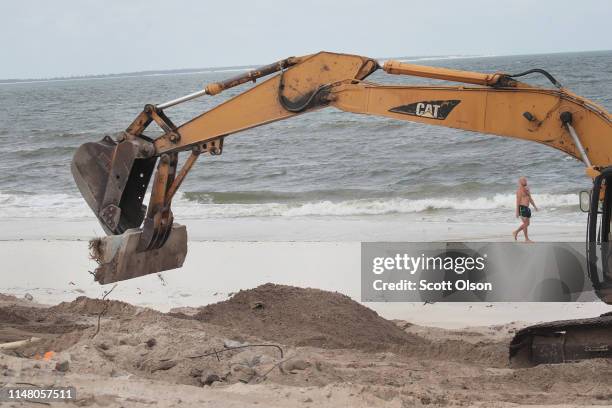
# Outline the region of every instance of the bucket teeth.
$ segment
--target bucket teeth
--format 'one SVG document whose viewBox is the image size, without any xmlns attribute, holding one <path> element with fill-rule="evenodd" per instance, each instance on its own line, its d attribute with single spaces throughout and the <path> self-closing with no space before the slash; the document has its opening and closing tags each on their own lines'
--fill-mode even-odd
<svg viewBox="0 0 612 408">
<path fill-rule="evenodd" d="M 130 229 L 120 235 L 113 235 L 95 239 L 90 241 L 91 257 L 100 265 L 94 272 L 95 280 L 101 284 L 106 284 L 130 279 L 167 270 L 179 268 L 183 265 L 187 252 L 187 237 L 186 226 L 174 224 L 164 245 L 157 249 L 138 251 L 138 246 L 142 233 L 141 229 Z"/>
</svg>

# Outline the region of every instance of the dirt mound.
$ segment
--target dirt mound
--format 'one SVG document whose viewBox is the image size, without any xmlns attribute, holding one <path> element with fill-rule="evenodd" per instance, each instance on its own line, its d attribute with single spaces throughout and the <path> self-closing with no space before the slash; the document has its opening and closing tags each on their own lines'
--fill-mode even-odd
<svg viewBox="0 0 612 408">
<path fill-rule="evenodd" d="M 12 295 L 8 295 L 0 293 L 0 301 L 5 302 L 15 302 L 19 300 L 18 298 Z"/>
<path fill-rule="evenodd" d="M 231 299 L 204 307 L 194 316 L 198 320 L 234 329 L 246 334 L 285 344 L 326 348 L 353 348 L 371 351 L 376 350 L 387 350 L 394 347 L 412 345 L 423 342 L 421 338 L 404 332 L 393 323 L 381 317 L 377 313 L 342 294 L 315 289 L 278 285 L 268 283 L 253 289 L 238 292 Z"/>
<path fill-rule="evenodd" d="M 68 313 L 80 315 L 98 315 L 106 308 L 105 316 L 123 316 L 134 315 L 140 309 L 123 301 L 109 300 L 94 299 L 83 296 L 81 296 L 71 302 L 63 302 L 50 308 L 49 311 L 53 313 Z"/>
<path fill-rule="evenodd" d="M 6 307 L 2 307 L 0 310 L 0 323 L 5 324 L 21 324 L 26 323 L 30 320 L 12 308 Z"/>
<path fill-rule="evenodd" d="M 496 368 L 508 367 L 509 364 L 507 343 L 499 342 L 479 342 L 475 343 L 452 339 L 437 340 L 427 344 L 423 344 L 406 350 L 404 354 L 413 357 L 418 357 L 443 361 L 452 361 L 483 365 Z"/>
<path fill-rule="evenodd" d="M 82 322 L 79 315 L 62 314 L 50 312 L 50 308 L 40 307 L 30 307 L 18 305 L 0 307 L 0 343 L 18 341 L 33 337 L 43 339 L 41 341 L 18 348 L 19 355 L 26 356 L 31 356 L 51 350 L 58 351 L 65 349 L 76 343 L 80 337 L 81 333 L 91 326 Z"/>
</svg>

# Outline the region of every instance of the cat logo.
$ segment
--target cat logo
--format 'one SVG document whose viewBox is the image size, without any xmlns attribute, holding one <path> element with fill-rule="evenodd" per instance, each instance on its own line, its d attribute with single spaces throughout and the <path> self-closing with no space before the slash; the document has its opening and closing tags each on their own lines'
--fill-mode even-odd
<svg viewBox="0 0 612 408">
<path fill-rule="evenodd" d="M 437 118 L 438 116 L 439 109 L 441 105 L 428 103 L 419 102 L 417 103 L 415 112 L 417 116 L 432 118 Z"/>
<path fill-rule="evenodd" d="M 391 112 L 439 120 L 444 120 L 450 113 L 461 101 L 459 100 L 438 100 L 434 101 L 426 101 L 416 102 L 411 104 L 398 106 L 389 110 Z"/>
</svg>

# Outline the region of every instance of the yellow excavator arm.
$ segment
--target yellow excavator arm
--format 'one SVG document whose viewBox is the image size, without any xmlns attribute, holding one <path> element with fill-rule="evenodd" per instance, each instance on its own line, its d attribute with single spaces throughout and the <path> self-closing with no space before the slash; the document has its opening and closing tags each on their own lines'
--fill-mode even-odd
<svg viewBox="0 0 612 408">
<path fill-rule="evenodd" d="M 366 78 L 381 67 L 376 60 L 361 56 L 322 52 L 313 55 L 289 58 L 222 82 L 210 84 L 203 90 L 159 105 L 149 105 L 116 140 L 107 137 L 100 142 L 86 143 L 77 150 L 72 165 L 73 175 L 82 194 L 110 236 L 92 242 L 92 251 L 100 264 L 95 279 L 104 284 L 182 266 L 186 253 L 186 232 L 184 227 L 173 223 L 171 200 L 196 160 L 202 153 L 221 154 L 225 136 L 248 129 L 326 107 L 333 107 L 347 112 L 366 114 L 528 140 L 554 147 L 584 162 L 591 177 L 598 176 L 599 170 L 612 165 L 612 119 L 605 109 L 564 89 L 548 72 L 537 69 L 514 75 L 503 73 L 486 74 L 408 64 L 396 61 L 387 61 L 382 68 L 387 74 L 415 76 L 462 83 L 454 86 L 421 86 L 383 85 L 367 82 Z M 173 106 L 204 95 L 216 95 L 224 90 L 277 73 L 268 79 L 179 126 L 172 123 L 164 111 Z M 531 86 L 514 78 L 538 72 L 547 77 L 554 87 L 550 89 Z M 164 133 L 152 140 L 142 133 L 154 121 Z M 157 163 L 157 170 L 154 179 L 148 208 L 141 205 Z M 192 151 L 179 171 L 178 152 Z M 384 140 L 384 135 L 374 135 L 376 141 Z"/>
<path fill-rule="evenodd" d="M 179 150 L 216 138 L 327 106 L 332 106 L 347 112 L 384 116 L 404 120 L 529 140 L 549 145 L 584 161 L 571 135 L 561 121 L 561 113 L 566 112 L 572 114 L 572 123 L 592 165 L 606 166 L 612 162 L 612 139 L 608 142 L 600 136 L 612 136 L 612 123 L 609 115 L 603 108 L 562 88 L 556 89 L 537 88 L 514 80 L 504 73 L 485 74 L 387 61 L 382 69 L 389 74 L 417 76 L 473 84 L 481 86 L 386 86 L 363 81 L 366 77 L 380 67 L 375 61 L 364 57 L 323 52 L 304 58 L 284 61 L 302 61 L 289 67 L 280 74 L 256 86 L 177 128 L 174 135 L 169 133 L 155 140 L 157 154 Z M 215 94 L 230 87 L 226 84 L 210 84 L 205 88 L 216 90 Z M 234 78 L 227 83 L 237 85 L 242 82 Z M 251 72 L 240 78 L 256 77 Z M 288 65 L 281 62 L 277 66 Z"/>
</svg>

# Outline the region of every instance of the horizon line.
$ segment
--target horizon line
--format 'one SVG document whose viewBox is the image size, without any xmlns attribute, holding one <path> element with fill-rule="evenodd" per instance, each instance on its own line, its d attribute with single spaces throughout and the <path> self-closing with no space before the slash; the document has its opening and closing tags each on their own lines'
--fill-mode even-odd
<svg viewBox="0 0 612 408">
<path fill-rule="evenodd" d="M 54 82 L 99 79 L 114 79 L 144 76 L 165 75 L 182 75 L 196 74 L 200 73 L 242 71 L 262 65 L 263 64 L 249 64 L 247 65 L 217 66 L 194 68 L 179 68 L 157 69 L 97 74 L 89 74 L 65 76 L 42 77 L 26 78 L 0 78 L 0 85 L 17 84 L 41 82 Z M 373 59 L 380 61 L 391 59 L 404 59 L 431 60 L 454 59 L 485 58 L 516 56 L 550 55 L 555 54 L 564 54 L 612 51 L 612 49 L 600 49 L 598 50 L 566 51 L 508 54 L 492 54 L 488 55 L 474 54 L 453 54 L 421 55 L 390 57 L 378 57 Z"/>
</svg>

